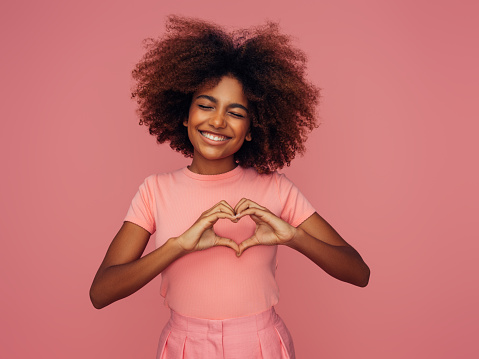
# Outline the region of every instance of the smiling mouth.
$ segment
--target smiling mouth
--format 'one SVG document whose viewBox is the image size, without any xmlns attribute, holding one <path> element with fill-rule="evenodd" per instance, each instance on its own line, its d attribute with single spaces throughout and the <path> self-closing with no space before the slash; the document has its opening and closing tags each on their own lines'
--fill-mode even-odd
<svg viewBox="0 0 479 359">
<path fill-rule="evenodd" d="M 207 132 L 199 131 L 202 136 L 211 140 L 221 142 L 221 141 L 225 141 L 230 139 L 230 137 L 214 134 Z"/>
</svg>

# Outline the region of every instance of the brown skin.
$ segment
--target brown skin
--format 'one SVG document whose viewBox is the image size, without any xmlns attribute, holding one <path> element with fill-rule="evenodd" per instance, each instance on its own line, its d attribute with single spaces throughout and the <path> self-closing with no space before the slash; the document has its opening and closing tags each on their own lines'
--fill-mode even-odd
<svg viewBox="0 0 479 359">
<path fill-rule="evenodd" d="M 133 223 L 125 222 L 113 240 L 93 281 L 90 291 L 90 298 L 95 308 L 100 309 L 139 290 L 177 259 L 194 251 L 204 250 L 219 245 L 229 247 L 240 256 L 246 249 L 256 245 L 286 245 L 305 255 L 330 275 L 340 280 L 363 287 L 368 284 L 370 272 L 368 267 L 357 252 L 323 219 L 316 212 L 296 228 L 276 216 L 266 208 L 248 199 L 243 198 L 233 207 L 225 201 L 221 201 L 211 208 L 205 211 L 191 227 L 178 237 L 169 238 L 165 244 L 146 255 L 142 256 L 150 236 L 149 232 Z M 234 154 L 245 140 L 251 139 L 246 122 L 239 122 L 236 115 L 237 109 L 232 110 L 232 104 L 242 104 L 246 109 L 248 105 L 244 98 L 241 83 L 227 75 L 213 88 L 202 88 L 196 94 L 202 101 L 193 100 L 187 125 L 191 141 L 196 146 L 190 170 L 203 174 L 220 174 L 231 170 L 235 167 Z M 250 216 L 256 224 L 255 234 L 238 245 L 230 239 L 217 236 L 212 227 L 220 219 L 227 219 L 236 222 L 245 216 Z M 203 141 L 198 129 L 226 136 L 232 139 L 219 144 Z M 216 102 L 203 108 L 204 93 L 214 98 Z M 242 120 L 247 121 L 247 112 Z"/>
<path fill-rule="evenodd" d="M 178 238 L 170 238 L 165 244 L 146 255 L 141 257 L 150 237 L 150 233 L 138 225 L 128 222 L 124 222 L 118 233 L 114 238 L 101 264 L 93 281 L 90 291 L 90 298 L 95 308 L 100 309 L 116 301 L 132 294 L 144 286 L 159 274 L 175 260 L 189 253 L 219 245 L 226 246 L 238 251 L 238 245 L 230 239 L 218 237 L 212 229 L 217 220 L 228 218 L 236 223 L 237 219 L 229 213 L 231 208 L 223 201 L 203 213 L 193 225 Z"/>
<path fill-rule="evenodd" d="M 242 85 L 237 79 L 231 76 L 223 76 L 215 87 L 204 86 L 194 93 L 187 120 L 183 124 L 187 127 L 189 140 L 193 144 L 194 150 L 193 160 L 189 169 L 195 173 L 212 174 L 228 172 L 236 167 L 234 155 L 239 151 L 245 141 L 251 141 L 250 122 L 248 111 L 248 102 L 244 94 Z M 204 135 L 220 137 L 221 141 L 213 141 Z"/>
<path fill-rule="evenodd" d="M 276 216 L 266 208 L 250 200 L 243 198 L 235 208 L 235 212 L 239 213 L 236 217 L 240 219 L 245 216 L 250 216 L 256 224 L 256 229 L 254 235 L 239 244 L 239 256 L 247 249 L 256 245 L 285 245 L 302 253 L 330 275 L 338 279 L 364 288 L 369 283 L 370 270 L 357 251 L 351 246 L 316 212 L 296 228 Z"/>
<path fill-rule="evenodd" d="M 333 277 L 364 288 L 369 282 L 370 270 L 356 250 L 342 239 L 340 235 L 322 218 L 316 212 L 296 228 L 290 225 L 253 201 L 242 199 L 234 209 L 223 201 L 203 213 L 190 229 L 177 238 L 171 238 L 163 245 L 142 258 L 141 256 L 151 235 L 147 231 L 133 223 L 125 222 L 113 240 L 91 286 L 90 297 L 95 308 L 100 309 L 137 291 L 158 275 L 175 260 L 190 253 L 220 245 L 229 247 L 240 256 L 246 249 L 256 245 L 285 245 L 302 253 Z M 219 219 L 229 219 L 234 222 L 248 215 L 257 223 L 255 234 L 238 245 L 230 239 L 219 237 L 213 232 L 213 225 Z"/>
<path fill-rule="evenodd" d="M 169 16 L 167 23 L 167 30 L 160 38 L 148 40 L 147 51 L 133 71 L 135 83 L 131 96 L 137 101 L 140 124 L 147 126 L 151 135 L 155 136 L 159 143 L 168 143 L 171 148 L 189 157 L 194 157 L 194 146 L 188 139 L 189 134 L 183 125 L 194 94 L 207 83 L 214 87 L 223 76 L 231 74 L 243 84 L 244 94 L 248 101 L 248 113 L 251 125 L 250 130 L 254 141 L 246 142 L 235 154 L 235 159 L 239 166 L 256 169 L 260 173 L 267 173 L 284 167 L 305 150 L 304 144 L 310 131 L 316 127 L 316 111 L 319 99 L 319 89 L 306 79 L 306 56 L 302 51 L 294 47 L 290 37 L 281 33 L 277 24 L 271 23 L 246 29 L 229 32 L 214 24 L 197 19 Z"/>
</svg>

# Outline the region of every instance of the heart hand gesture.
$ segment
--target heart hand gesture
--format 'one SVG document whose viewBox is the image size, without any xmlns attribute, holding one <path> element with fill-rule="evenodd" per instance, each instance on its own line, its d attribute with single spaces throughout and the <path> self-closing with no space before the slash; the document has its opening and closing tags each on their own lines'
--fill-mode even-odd
<svg viewBox="0 0 479 359">
<path fill-rule="evenodd" d="M 230 248 L 239 253 L 239 248 L 236 242 L 228 238 L 220 237 L 214 232 L 213 225 L 220 219 L 229 219 L 233 222 L 237 222 L 238 220 L 233 209 L 227 202 L 223 200 L 218 203 L 211 208 L 201 214 L 197 221 L 185 232 L 183 234 L 176 238 L 176 241 L 186 253 L 207 249 L 216 246 L 225 246 Z"/>
<path fill-rule="evenodd" d="M 245 216 L 249 216 L 256 224 L 254 235 L 240 243 L 237 255 L 239 256 L 248 248 L 257 245 L 276 245 L 285 244 L 295 236 L 296 232 L 296 228 L 279 218 L 267 209 L 250 200 L 244 198 L 239 201 L 235 208 L 236 216 L 239 219 Z"/>
</svg>

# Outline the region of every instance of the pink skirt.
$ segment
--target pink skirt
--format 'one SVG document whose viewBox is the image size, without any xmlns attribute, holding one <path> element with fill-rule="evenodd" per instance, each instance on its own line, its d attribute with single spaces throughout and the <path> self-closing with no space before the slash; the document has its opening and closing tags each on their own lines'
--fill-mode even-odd
<svg viewBox="0 0 479 359">
<path fill-rule="evenodd" d="M 255 315 L 244 317 L 221 320 L 210 320 L 183 316 L 173 311 L 169 320 L 162 332 L 160 337 L 157 355 L 157 359 L 267 359 L 295 359 L 293 343 L 291 336 L 284 323 L 273 308 Z"/>
</svg>

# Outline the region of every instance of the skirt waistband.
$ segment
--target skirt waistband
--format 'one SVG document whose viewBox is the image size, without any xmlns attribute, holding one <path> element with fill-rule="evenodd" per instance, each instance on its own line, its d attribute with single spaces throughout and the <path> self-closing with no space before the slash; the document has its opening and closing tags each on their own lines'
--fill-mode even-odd
<svg viewBox="0 0 479 359">
<path fill-rule="evenodd" d="M 278 317 L 273 306 L 271 308 L 263 312 L 249 316 L 219 320 L 214 320 L 184 316 L 172 310 L 171 311 L 170 324 L 174 329 L 189 332 L 211 334 L 220 333 L 224 336 L 231 335 L 237 335 L 240 333 L 245 333 L 259 331 L 272 326 L 276 323 Z"/>
</svg>

